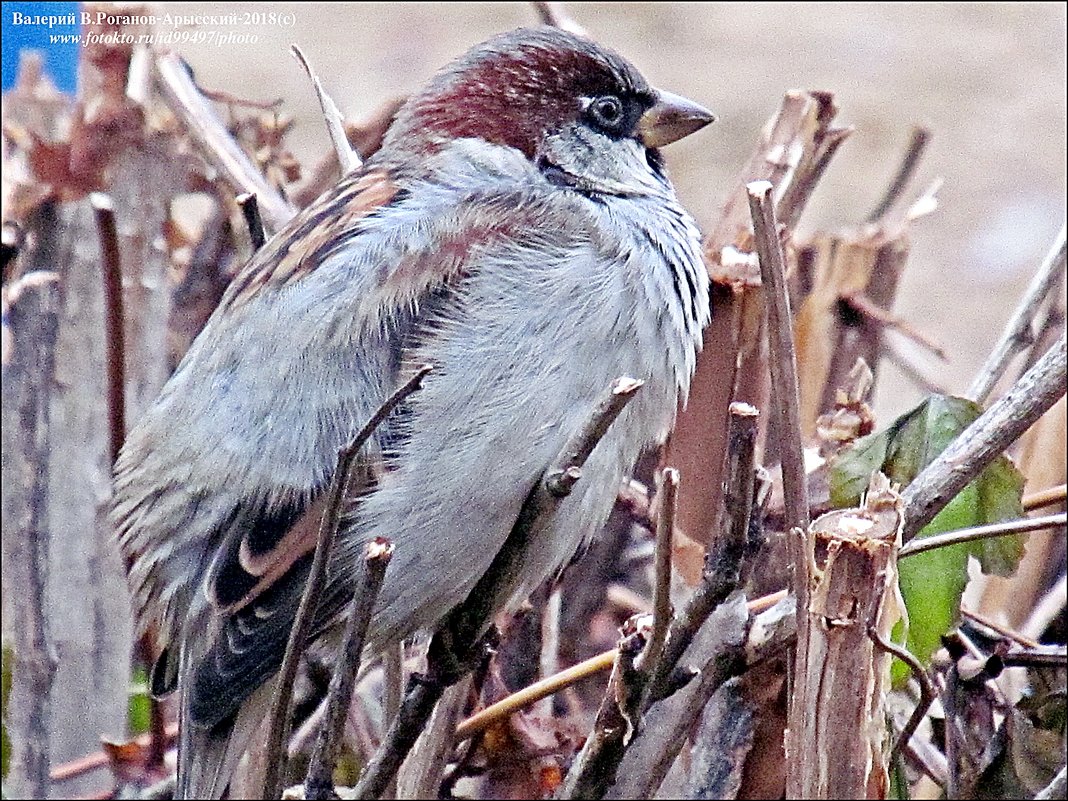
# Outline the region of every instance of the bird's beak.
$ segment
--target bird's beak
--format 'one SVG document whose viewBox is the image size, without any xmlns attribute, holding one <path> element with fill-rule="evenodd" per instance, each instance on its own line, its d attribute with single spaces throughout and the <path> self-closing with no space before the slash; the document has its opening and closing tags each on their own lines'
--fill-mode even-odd
<svg viewBox="0 0 1068 801">
<path fill-rule="evenodd" d="M 637 126 L 639 139 L 648 148 L 658 148 L 670 144 L 699 130 L 715 120 L 715 116 L 705 108 L 683 97 L 664 91 L 657 90 L 655 104 L 640 117 Z"/>
</svg>

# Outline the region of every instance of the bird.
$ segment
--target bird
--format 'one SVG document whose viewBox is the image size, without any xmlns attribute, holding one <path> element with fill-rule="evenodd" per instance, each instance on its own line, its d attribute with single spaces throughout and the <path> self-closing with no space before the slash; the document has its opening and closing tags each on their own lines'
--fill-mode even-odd
<svg viewBox="0 0 1068 801">
<path fill-rule="evenodd" d="M 621 482 L 642 452 L 663 442 L 687 393 L 711 311 L 698 227 L 676 196 L 659 149 L 703 128 L 715 118 L 702 105 L 651 86 L 635 66 L 605 46 L 553 27 L 508 31 L 477 45 L 439 71 L 399 109 L 378 151 L 288 222 L 242 268 L 158 396 L 129 433 L 114 466 L 111 517 L 125 562 L 137 629 L 154 633 L 160 655 L 151 672 L 154 694 L 179 693 L 178 798 L 220 798 L 264 716 L 308 572 L 338 451 L 419 365 L 433 365 L 421 386 L 379 427 L 358 458 L 315 624 L 315 637 L 326 638 L 351 600 L 364 546 L 378 536 L 391 539 L 396 548 L 371 617 L 365 649 L 372 654 L 433 626 L 475 586 L 508 536 L 531 489 L 613 379 L 626 374 L 645 383 L 593 451 L 575 488 L 533 538 L 504 605 L 511 609 L 564 566 L 606 520 Z"/>
</svg>

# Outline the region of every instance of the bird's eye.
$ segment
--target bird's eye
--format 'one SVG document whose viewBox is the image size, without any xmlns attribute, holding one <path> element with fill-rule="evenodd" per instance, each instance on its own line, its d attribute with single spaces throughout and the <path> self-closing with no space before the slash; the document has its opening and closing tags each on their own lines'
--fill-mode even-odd
<svg viewBox="0 0 1068 801">
<path fill-rule="evenodd" d="M 623 120 L 624 115 L 622 101 L 617 97 L 609 95 L 594 99 L 588 108 L 588 113 L 597 124 L 609 129 L 613 129 L 619 126 Z"/>
</svg>

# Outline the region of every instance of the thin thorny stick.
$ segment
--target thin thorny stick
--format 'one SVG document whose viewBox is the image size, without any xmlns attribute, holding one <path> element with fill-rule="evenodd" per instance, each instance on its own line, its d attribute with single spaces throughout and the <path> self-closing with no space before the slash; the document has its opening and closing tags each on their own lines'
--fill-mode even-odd
<svg viewBox="0 0 1068 801">
<path fill-rule="evenodd" d="M 427 722 L 444 690 L 467 672 L 486 639 L 486 630 L 502 596 L 510 589 L 525 553 L 530 535 L 544 517 L 552 513 L 581 477 L 581 468 L 609 427 L 644 383 L 628 377 L 620 377 L 605 391 L 582 426 L 574 432 L 529 495 L 510 534 L 491 564 L 464 601 L 448 613 L 433 636 L 428 651 L 426 676 L 413 676 L 400 711 L 354 790 L 355 798 L 379 798 L 394 776 Z"/>
<path fill-rule="evenodd" d="M 105 310 L 106 389 L 106 402 L 108 421 L 109 461 L 114 464 L 124 443 L 126 430 L 125 376 L 125 316 L 123 295 L 121 253 L 112 199 L 107 194 L 96 192 L 90 198 L 100 242 L 103 295 Z M 150 766 L 161 766 L 164 762 L 166 750 L 165 715 L 159 699 L 149 696 L 150 744 L 148 749 Z M 151 637 L 147 634 L 139 639 L 134 648 L 134 660 L 147 670 L 151 665 L 154 657 Z"/>
<path fill-rule="evenodd" d="M 365 546 L 361 579 L 355 592 L 345 630 L 342 650 L 329 685 L 324 717 L 312 754 L 305 783 L 305 798 L 310 799 L 335 799 L 333 777 L 338 745 L 341 739 L 361 660 L 366 633 L 384 576 L 394 550 L 393 543 L 384 539 L 376 539 Z"/>
<path fill-rule="evenodd" d="M 665 696 L 679 660 L 711 613 L 739 586 L 742 562 L 747 553 L 747 539 L 755 492 L 755 447 L 759 414 L 755 407 L 742 403 L 732 403 L 729 408 L 728 443 L 724 476 L 724 506 L 712 547 L 708 553 L 701 583 L 679 615 L 672 621 L 661 658 L 649 683 L 643 705 L 646 709 L 653 702 Z"/>
<path fill-rule="evenodd" d="M 271 230 L 279 230 L 296 213 L 296 209 L 274 189 L 235 142 L 214 110 L 198 89 L 183 61 L 177 54 L 165 52 L 158 55 L 155 64 L 161 90 L 170 107 L 182 121 L 187 131 L 213 165 L 222 172 L 238 190 L 256 194 L 261 211 Z"/>
<path fill-rule="evenodd" d="M 679 477 L 678 471 L 673 468 L 665 468 L 661 476 L 660 497 L 657 516 L 654 580 L 653 613 L 653 627 L 641 659 L 642 672 L 647 676 L 653 675 L 668 635 L 668 630 L 673 617 L 670 594 L 671 584 L 673 532 L 675 523 Z"/>
<path fill-rule="evenodd" d="M 343 116 L 336 104 L 323 87 L 319 78 L 301 49 L 293 43 L 290 49 L 312 82 L 326 124 L 327 130 L 343 175 L 355 170 L 361 165 L 362 161 L 359 155 L 352 146 L 345 132 Z"/>
<path fill-rule="evenodd" d="M 909 143 L 903 160 L 894 178 L 880 202 L 868 216 L 865 222 L 876 223 L 891 211 L 905 191 L 915 174 L 917 168 L 931 138 L 931 131 L 925 127 L 919 126 L 912 129 Z"/>
<path fill-rule="evenodd" d="M 466 719 L 457 727 L 456 736 L 457 742 L 467 739 L 506 719 L 513 714 L 536 703 L 541 700 L 586 679 L 609 670 L 613 665 L 618 649 L 610 649 L 526 687 L 506 697 Z M 756 615 L 769 609 L 786 597 L 787 593 L 783 590 L 748 602 L 747 607 L 750 614 Z"/>
<path fill-rule="evenodd" d="M 1010 535 L 1046 530 L 1065 526 L 1068 515 L 1060 513 L 1043 517 L 1023 519 L 951 531 L 928 537 L 912 540 L 904 546 L 897 557 L 901 559 L 935 549 L 978 540 Z"/>
<path fill-rule="evenodd" d="M 1014 356 L 1033 343 L 1032 324 L 1043 302 L 1058 283 L 1065 267 L 1066 253 L 1066 229 L 1062 226 L 1058 236 L 1009 321 L 1002 336 L 977 375 L 966 395 L 980 404 L 984 403 Z"/>
<path fill-rule="evenodd" d="M 776 394 L 780 451 L 787 524 L 790 529 L 807 529 L 810 521 L 803 453 L 799 406 L 797 370 L 792 321 L 787 290 L 785 261 L 779 237 L 771 184 L 767 181 L 754 181 L 747 185 L 748 196 L 767 307 L 768 336 L 773 389 Z"/>
<path fill-rule="evenodd" d="M 432 365 L 422 365 L 410 379 L 390 396 L 359 431 L 351 442 L 340 450 L 335 471 L 329 489 L 312 564 L 295 618 L 277 681 L 272 710 L 269 717 L 264 784 L 264 798 L 281 798 L 286 758 L 286 743 L 289 733 L 292 692 L 300 661 L 313 625 L 320 597 L 325 585 L 330 554 L 340 522 L 341 510 L 347 488 L 350 470 L 359 452 L 380 425 L 404 399 L 420 388 L 424 378 L 432 369 Z"/>
<path fill-rule="evenodd" d="M 1007 394 L 996 402 L 963 432 L 909 484 L 901 495 L 906 505 L 903 538 L 907 542 L 996 458 L 1000 455 L 1064 395 L 1068 366 L 1066 339 L 1064 335 L 1014 384 Z"/>
</svg>

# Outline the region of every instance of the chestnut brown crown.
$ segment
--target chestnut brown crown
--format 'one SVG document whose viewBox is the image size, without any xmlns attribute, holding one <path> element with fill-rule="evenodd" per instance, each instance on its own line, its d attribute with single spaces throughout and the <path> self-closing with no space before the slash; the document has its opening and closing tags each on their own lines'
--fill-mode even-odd
<svg viewBox="0 0 1068 801">
<path fill-rule="evenodd" d="M 632 137 L 650 148 L 660 147 L 695 132 L 715 119 L 709 111 L 686 99 L 652 88 L 634 66 L 612 51 L 593 42 L 552 27 L 520 29 L 503 34 L 477 46 L 441 71 L 401 110 L 384 143 L 385 148 L 396 142 L 417 143 L 428 152 L 444 141 L 470 137 L 518 149 L 533 160 L 545 138 L 569 124 L 580 122 L 614 138 Z"/>
</svg>

